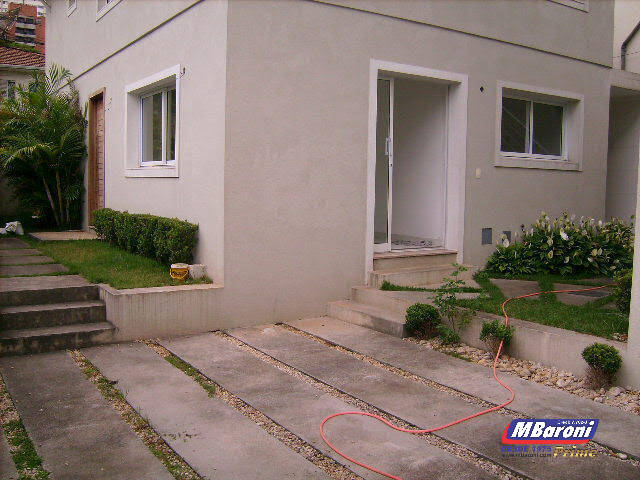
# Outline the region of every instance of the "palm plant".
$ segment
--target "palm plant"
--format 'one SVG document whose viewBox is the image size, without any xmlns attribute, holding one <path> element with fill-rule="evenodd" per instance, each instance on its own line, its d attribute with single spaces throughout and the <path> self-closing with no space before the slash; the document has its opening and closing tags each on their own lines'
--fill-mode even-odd
<svg viewBox="0 0 640 480">
<path fill-rule="evenodd" d="M 37 72 L 27 88 L 18 87 L 14 99 L 6 99 L 0 105 L 0 169 L 22 206 L 50 213 L 58 228 L 68 228 L 80 222 L 81 200 L 83 189 L 83 164 L 86 153 L 84 138 L 86 122 L 79 103 L 79 95 L 71 80 L 71 72 L 57 65 L 52 65 L 46 73 Z"/>
</svg>

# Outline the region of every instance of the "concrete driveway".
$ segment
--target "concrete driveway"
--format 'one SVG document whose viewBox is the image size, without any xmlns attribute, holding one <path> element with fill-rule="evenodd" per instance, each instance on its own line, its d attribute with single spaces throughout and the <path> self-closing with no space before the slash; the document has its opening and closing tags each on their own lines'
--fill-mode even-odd
<svg viewBox="0 0 640 480">
<path fill-rule="evenodd" d="M 188 478 L 261 479 L 376 479 L 384 478 L 344 459 L 327 447 L 319 435 L 319 423 L 328 415 L 341 411 L 366 410 L 407 428 L 428 428 L 446 423 L 504 401 L 509 395 L 494 384 L 490 369 L 436 352 L 420 345 L 325 317 L 275 325 L 238 329 L 164 341 L 154 344 L 137 343 L 103 346 L 82 350 L 79 355 L 93 365 L 105 384 L 119 390 L 134 414 L 147 421 L 156 436 L 193 475 Z M 640 417 L 520 378 L 503 375 L 518 395 L 508 410 L 494 412 L 432 434 L 418 436 L 397 432 L 370 418 L 349 416 L 331 420 L 325 429 L 330 439 L 348 455 L 405 479 L 479 479 L 500 478 L 529 479 L 640 478 L 637 459 L 640 455 Z M 149 442 L 131 428 L 131 415 L 122 416 L 112 398 L 103 396 L 78 363 L 78 355 L 58 353 L 0 359 L 0 371 L 14 405 L 44 465 L 55 479 L 166 479 L 183 477 L 149 449 Z M 511 418 L 600 418 L 596 440 L 583 447 L 595 451 L 594 457 L 506 454 L 500 438 Z M 13 478 L 4 443 L 0 441 L 1 478 Z"/>
</svg>

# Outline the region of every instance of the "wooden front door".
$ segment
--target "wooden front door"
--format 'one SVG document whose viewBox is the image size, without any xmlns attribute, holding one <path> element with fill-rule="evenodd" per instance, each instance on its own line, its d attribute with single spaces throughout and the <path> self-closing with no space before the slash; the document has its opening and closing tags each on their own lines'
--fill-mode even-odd
<svg viewBox="0 0 640 480">
<path fill-rule="evenodd" d="M 105 144 L 105 125 L 104 92 L 100 92 L 90 99 L 89 126 L 89 165 L 88 198 L 89 224 L 93 224 L 93 212 L 97 209 L 104 207 L 104 187 L 105 171 L 104 166 Z"/>
</svg>

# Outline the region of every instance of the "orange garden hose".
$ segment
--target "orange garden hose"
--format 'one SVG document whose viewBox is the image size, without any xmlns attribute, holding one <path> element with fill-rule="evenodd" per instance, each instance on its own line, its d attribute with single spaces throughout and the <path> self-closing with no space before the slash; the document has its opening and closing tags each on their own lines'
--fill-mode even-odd
<svg viewBox="0 0 640 480">
<path fill-rule="evenodd" d="M 358 415 L 371 417 L 376 419 L 393 429 L 399 431 L 414 434 L 422 434 L 435 432 L 469 420 L 476 417 L 501 409 L 512 403 L 515 398 L 515 392 L 507 385 L 500 380 L 497 375 L 497 365 L 503 346 L 503 341 L 501 341 L 493 363 L 493 375 L 496 381 L 503 387 L 511 393 L 510 399 L 504 403 L 440 426 L 427 429 L 408 429 L 396 426 L 384 418 L 378 415 L 361 411 L 348 411 L 335 413 L 324 418 L 320 425 L 320 434 L 324 442 L 335 452 L 342 457 L 351 462 L 364 468 L 388 478 L 395 480 L 403 480 L 401 477 L 388 473 L 377 468 L 366 464 L 351 457 L 341 451 L 328 440 L 324 431 L 324 426 L 326 422 L 333 418 L 346 415 Z M 547 293 L 565 293 L 589 291 L 606 288 L 607 285 L 600 286 L 583 289 L 569 290 L 557 290 L 532 293 L 510 298 L 504 301 L 501 305 L 502 312 L 505 319 L 505 325 L 509 325 L 509 317 L 506 311 L 506 306 L 510 301 L 529 297 Z"/>
</svg>

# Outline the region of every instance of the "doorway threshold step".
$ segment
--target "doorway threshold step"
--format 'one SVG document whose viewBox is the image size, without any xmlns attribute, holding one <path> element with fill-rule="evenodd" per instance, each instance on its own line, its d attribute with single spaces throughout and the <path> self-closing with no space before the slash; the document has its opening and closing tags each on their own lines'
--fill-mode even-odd
<svg viewBox="0 0 640 480">
<path fill-rule="evenodd" d="M 373 266 L 374 270 L 381 270 L 399 268 L 422 267 L 442 265 L 450 265 L 456 262 L 458 252 L 439 248 L 428 248 L 430 249 L 408 250 L 398 250 L 387 252 L 374 253 Z"/>
<path fill-rule="evenodd" d="M 327 309 L 327 315 L 346 322 L 365 327 L 400 338 L 406 337 L 405 322 L 404 315 L 375 306 L 358 303 L 350 300 L 329 302 Z"/>
<path fill-rule="evenodd" d="M 444 265 L 408 267 L 373 270 L 370 274 L 370 285 L 376 288 L 380 288 L 385 281 L 402 286 L 420 286 L 438 284 L 442 283 L 444 278 L 449 276 L 457 269 L 454 265 L 451 263 Z M 472 278 L 477 269 L 476 267 L 466 266 L 468 270 L 461 272 L 458 278 L 462 280 L 467 280 Z"/>
</svg>

